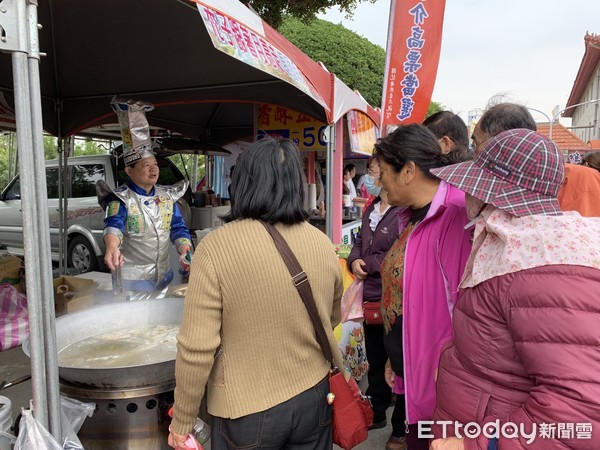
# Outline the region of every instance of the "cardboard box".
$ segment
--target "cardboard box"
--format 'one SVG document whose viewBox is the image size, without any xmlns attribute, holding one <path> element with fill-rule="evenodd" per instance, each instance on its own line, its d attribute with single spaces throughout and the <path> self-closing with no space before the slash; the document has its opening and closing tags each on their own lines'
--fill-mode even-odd
<svg viewBox="0 0 600 450">
<path fill-rule="evenodd" d="M 7 283 L 15 286 L 18 292 L 22 293 L 24 292 L 22 280 L 22 271 L 23 261 L 19 258 L 7 253 L 0 254 L 0 284 Z"/>
<path fill-rule="evenodd" d="M 87 308 L 94 305 L 95 292 L 98 284 L 92 280 L 68 276 L 62 276 L 53 280 L 53 284 L 55 307 L 56 317 L 68 313 Z"/>
</svg>

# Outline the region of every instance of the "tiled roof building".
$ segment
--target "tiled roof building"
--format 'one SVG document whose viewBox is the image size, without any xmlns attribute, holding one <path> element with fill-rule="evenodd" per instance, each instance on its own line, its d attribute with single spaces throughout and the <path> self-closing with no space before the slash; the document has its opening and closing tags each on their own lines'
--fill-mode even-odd
<svg viewBox="0 0 600 450">
<path fill-rule="evenodd" d="M 583 141 L 571 131 L 561 124 L 557 122 L 552 124 L 552 139 L 558 147 L 558 148 L 564 152 L 573 152 L 578 151 L 582 154 L 590 150 L 590 146 Z M 550 128 L 549 123 L 537 123 L 537 130 L 539 133 L 549 137 L 549 132 Z"/>
<path fill-rule="evenodd" d="M 585 47 L 585 51 L 564 112 L 562 117 L 572 117 L 573 132 L 579 136 L 585 142 L 596 140 L 600 140 L 600 102 L 594 101 L 599 99 L 600 87 L 600 35 L 587 33 L 584 38 Z"/>
</svg>

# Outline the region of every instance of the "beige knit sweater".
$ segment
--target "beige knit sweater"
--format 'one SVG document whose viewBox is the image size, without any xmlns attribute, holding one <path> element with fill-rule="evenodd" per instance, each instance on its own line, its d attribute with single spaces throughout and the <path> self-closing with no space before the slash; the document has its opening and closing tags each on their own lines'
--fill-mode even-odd
<svg viewBox="0 0 600 450">
<path fill-rule="evenodd" d="M 177 347 L 175 405 L 172 427 L 178 433 L 187 434 L 193 426 L 207 384 L 208 413 L 223 418 L 236 418 L 271 408 L 314 386 L 327 375 L 330 366 L 320 350 L 310 318 L 285 265 L 271 237 L 259 222 L 247 219 L 232 222 L 213 231 L 200 242 L 194 255 Z M 334 249 L 326 235 L 308 223 L 289 226 L 277 225 L 309 278 L 316 304 L 326 330 L 332 330 L 341 321 L 340 302 L 343 291 L 341 271 Z M 342 367 L 341 355 L 332 331 L 329 338 L 338 367 Z"/>
</svg>

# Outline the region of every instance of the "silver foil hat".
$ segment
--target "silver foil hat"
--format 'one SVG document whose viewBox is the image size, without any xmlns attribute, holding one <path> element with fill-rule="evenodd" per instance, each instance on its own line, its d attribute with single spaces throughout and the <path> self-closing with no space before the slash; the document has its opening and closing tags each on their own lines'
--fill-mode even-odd
<svg viewBox="0 0 600 450">
<path fill-rule="evenodd" d="M 149 126 L 145 113 L 154 109 L 153 105 L 139 101 L 128 100 L 113 98 L 111 102 L 112 109 L 116 112 L 121 130 L 123 145 L 123 159 L 126 166 L 135 164 L 139 159 L 156 156 L 152 150 L 152 145 Z"/>
</svg>

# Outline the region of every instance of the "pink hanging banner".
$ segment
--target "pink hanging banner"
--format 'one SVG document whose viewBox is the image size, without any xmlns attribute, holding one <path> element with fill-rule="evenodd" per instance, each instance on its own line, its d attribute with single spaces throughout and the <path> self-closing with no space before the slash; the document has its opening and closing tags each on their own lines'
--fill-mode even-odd
<svg viewBox="0 0 600 450">
<path fill-rule="evenodd" d="M 406 123 L 419 123 L 423 121 L 430 103 L 436 77 L 441 47 L 445 0 L 391 0 L 390 17 L 388 34 L 386 68 L 384 79 L 384 89 L 382 101 L 382 135 L 387 134 L 388 126 Z"/>
</svg>

